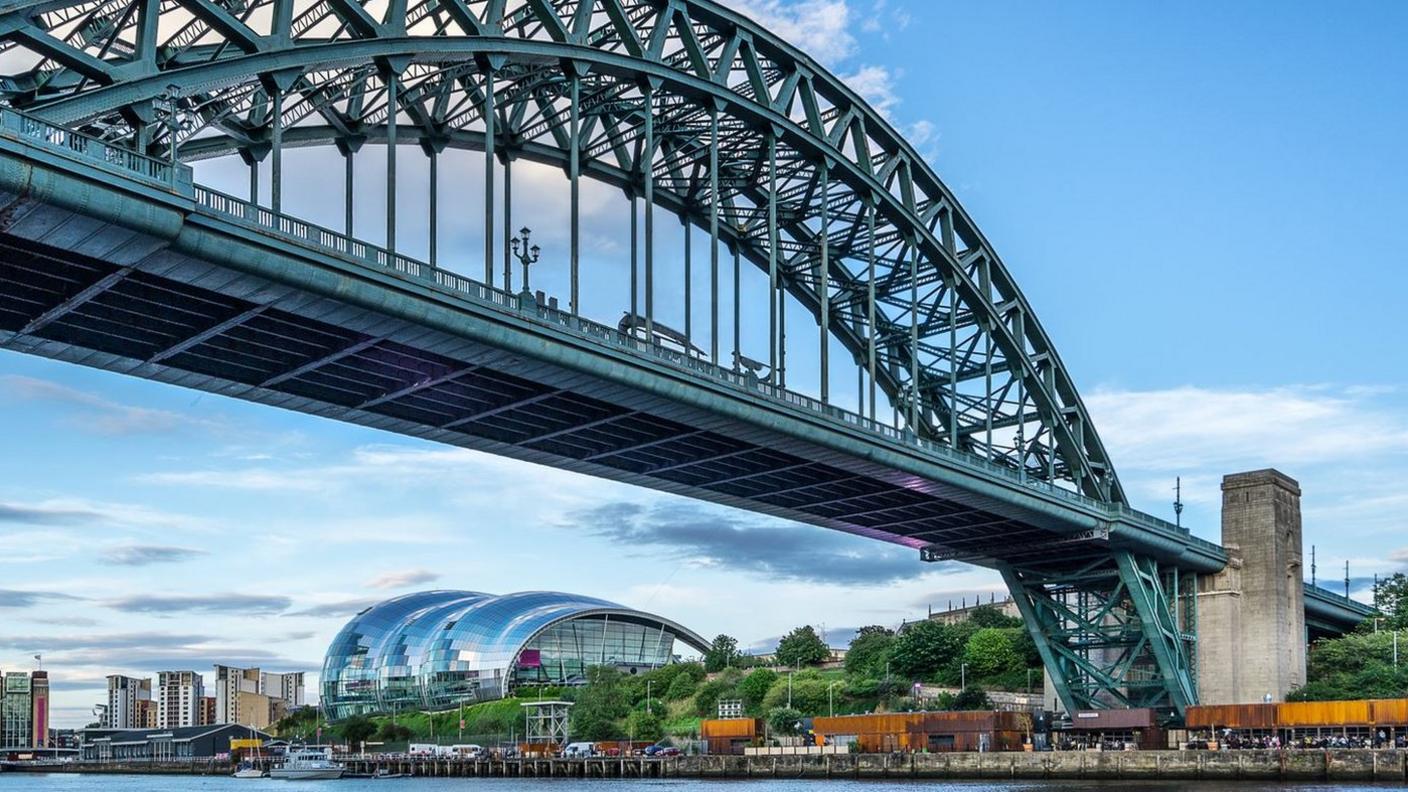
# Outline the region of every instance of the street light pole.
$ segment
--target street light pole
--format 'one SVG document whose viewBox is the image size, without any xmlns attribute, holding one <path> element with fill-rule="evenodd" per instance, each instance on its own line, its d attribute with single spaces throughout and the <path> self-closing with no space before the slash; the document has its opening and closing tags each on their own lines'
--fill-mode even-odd
<svg viewBox="0 0 1408 792">
<path fill-rule="evenodd" d="M 828 685 L 828 702 L 829 716 L 834 718 L 834 701 L 833 692 L 836 685 L 842 684 L 840 680 L 834 681 Z"/>
<path fill-rule="evenodd" d="M 967 664 L 964 662 L 961 666 L 961 686 L 960 684 L 961 691 L 966 689 L 966 670 Z"/>
<path fill-rule="evenodd" d="M 792 693 L 793 671 L 789 669 L 788 674 L 788 709 L 792 709 Z"/>
<path fill-rule="evenodd" d="M 540 248 L 536 245 L 530 245 L 530 239 L 531 229 L 525 226 L 520 231 L 520 236 L 511 240 L 511 245 L 514 255 L 518 258 L 523 270 L 523 294 L 531 294 L 529 282 L 529 266 L 538 262 L 540 255 Z"/>
</svg>

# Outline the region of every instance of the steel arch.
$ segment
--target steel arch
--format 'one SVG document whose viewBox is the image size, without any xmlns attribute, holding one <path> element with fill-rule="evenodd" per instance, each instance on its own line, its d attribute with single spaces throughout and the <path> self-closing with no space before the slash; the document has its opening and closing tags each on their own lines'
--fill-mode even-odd
<svg viewBox="0 0 1408 792">
<path fill-rule="evenodd" d="M 173 87 L 192 128 L 178 132 L 183 158 L 234 149 L 257 161 L 281 144 L 330 140 L 347 149 L 393 136 L 436 153 L 447 144 L 481 149 L 491 142 L 513 155 L 562 164 L 572 159 L 564 101 L 575 88 L 585 136 L 575 145 L 585 175 L 617 184 L 707 228 L 711 205 L 720 212 L 720 238 L 762 268 L 776 267 L 778 288 L 785 288 L 863 365 L 916 432 L 1113 503 L 1126 502 L 1121 487 L 1075 387 L 1032 310 L 987 240 L 929 166 L 887 121 L 835 76 L 746 17 L 706 0 L 391 0 L 383 6 L 354 0 L 52 0 L 0 6 L 0 58 L 9 72 L 0 82 L 6 100 L 49 118 L 162 152 L 173 127 L 162 113 Z M 715 167 L 703 167 L 702 151 L 716 149 Z"/>
</svg>

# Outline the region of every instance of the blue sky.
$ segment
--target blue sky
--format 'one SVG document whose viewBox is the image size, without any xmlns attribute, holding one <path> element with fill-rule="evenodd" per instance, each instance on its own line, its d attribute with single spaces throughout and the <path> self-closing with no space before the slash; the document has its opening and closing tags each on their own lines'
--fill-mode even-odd
<svg viewBox="0 0 1408 792">
<path fill-rule="evenodd" d="M 1408 415 L 1400 301 L 1408 289 L 1408 56 L 1408 7 L 1393 3 L 1308 4 L 942 3 L 893 0 L 737 0 L 873 98 L 932 161 L 1014 272 L 1075 378 L 1137 506 L 1169 517 L 1174 476 L 1184 477 L 1187 525 L 1216 539 L 1219 476 L 1237 470 L 1276 465 L 1303 483 L 1306 543 L 1318 544 L 1322 579 L 1338 579 L 1348 558 L 1356 579 L 1408 566 Z M 553 588 L 598 595 L 671 616 L 704 633 L 730 632 L 749 645 L 809 622 L 838 634 L 865 623 L 895 624 L 935 606 L 1000 588 L 989 571 L 926 569 L 907 551 L 581 477 L 3 351 L 0 355 L 0 633 L 0 669 L 28 668 L 41 651 L 56 680 L 59 725 L 82 725 L 107 672 L 191 668 L 207 672 L 214 661 L 312 669 L 348 612 L 373 599 L 432 585 L 494 591 Z M 619 193 L 587 191 L 588 263 L 599 268 L 586 307 L 608 317 L 620 307 L 608 294 L 622 277 L 623 223 Z M 532 206 L 545 251 L 561 250 L 562 177 L 527 165 L 515 171 L 521 206 Z M 286 201 L 292 211 L 336 225 L 341 209 L 321 199 L 326 154 L 292 153 Z M 466 185 L 461 214 L 476 219 L 478 158 L 447 160 L 448 182 Z M 369 167 L 357 222 L 376 238 L 381 188 Z M 198 180 L 236 192 L 245 188 L 241 170 L 219 161 L 200 166 Z M 474 234 L 450 226 L 441 255 L 479 261 Z M 401 239 L 423 238 L 410 202 L 403 207 Z M 402 179 L 423 178 L 423 164 L 406 154 Z M 539 283 L 554 291 L 559 276 L 545 266 Z"/>
</svg>

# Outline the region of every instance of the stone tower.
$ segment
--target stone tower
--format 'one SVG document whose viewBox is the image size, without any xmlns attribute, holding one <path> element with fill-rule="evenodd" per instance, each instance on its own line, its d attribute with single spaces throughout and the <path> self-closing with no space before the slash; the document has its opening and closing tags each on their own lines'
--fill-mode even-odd
<svg viewBox="0 0 1408 792">
<path fill-rule="evenodd" d="M 1199 588 L 1199 675 L 1200 701 L 1207 704 L 1260 702 L 1268 695 L 1275 701 L 1283 701 L 1288 693 L 1305 682 L 1305 639 L 1300 492 L 1299 483 L 1274 469 L 1227 475 L 1222 482 L 1222 543 L 1229 553 L 1229 565 L 1219 574 L 1204 577 Z"/>
</svg>

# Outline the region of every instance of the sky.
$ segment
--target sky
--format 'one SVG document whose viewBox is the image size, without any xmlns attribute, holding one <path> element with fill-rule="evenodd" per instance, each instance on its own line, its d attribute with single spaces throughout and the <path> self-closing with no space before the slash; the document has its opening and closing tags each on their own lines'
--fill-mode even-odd
<svg viewBox="0 0 1408 792">
<path fill-rule="evenodd" d="M 1341 581 L 1346 560 L 1361 596 L 1373 575 L 1408 569 L 1408 388 L 1401 336 L 1408 250 L 1408 5 L 1350 1 L 1331 13 L 1311 2 L 1162 4 L 865 0 L 736 0 L 735 4 L 802 47 L 882 108 L 952 188 L 1014 274 L 1070 370 L 1137 508 L 1171 519 L 1175 476 L 1183 479 L 1184 523 L 1216 540 L 1221 475 L 1274 465 L 1302 483 L 1306 545 L 1316 545 L 1321 581 Z M 1002 592 L 995 573 L 965 566 L 924 567 L 909 550 L 522 463 L 0 350 L 0 670 L 30 670 L 38 652 L 54 680 L 57 726 L 82 726 L 103 694 L 103 675 L 241 664 L 315 672 L 328 642 L 350 614 L 379 599 L 431 586 L 498 592 L 549 588 L 604 597 L 759 647 L 799 624 L 815 624 L 838 642 L 861 624 L 895 625 L 951 603 Z M 624 220 L 619 192 L 586 190 L 588 314 L 619 312 Z M 559 173 L 520 165 L 514 183 L 548 258 L 565 247 L 565 185 Z M 326 198 L 327 153 L 290 153 L 286 207 L 302 216 L 337 226 L 341 207 Z M 476 156 L 445 162 L 458 216 L 482 217 Z M 382 221 L 374 166 L 358 189 L 358 234 L 375 240 Z M 442 233 L 441 262 L 479 261 L 477 237 L 451 222 Z M 242 192 L 246 177 L 232 162 L 200 165 L 199 182 Z M 410 253 L 424 234 L 411 195 L 399 213 Z M 424 178 L 424 162 L 404 155 L 402 185 Z M 664 279 L 665 311 L 678 309 L 681 281 Z M 544 265 L 534 283 L 556 293 L 561 274 Z"/>
</svg>

